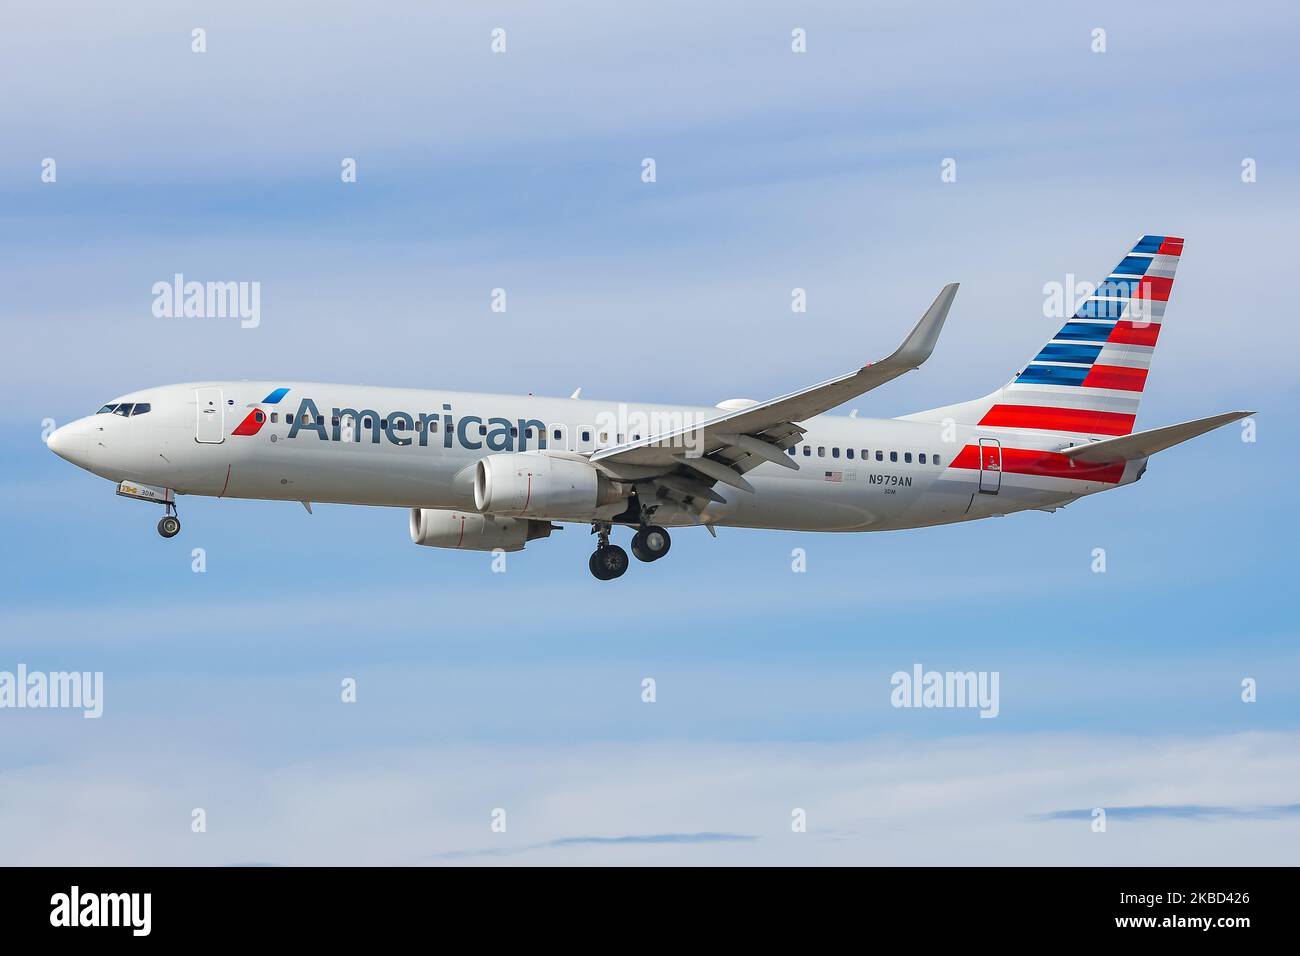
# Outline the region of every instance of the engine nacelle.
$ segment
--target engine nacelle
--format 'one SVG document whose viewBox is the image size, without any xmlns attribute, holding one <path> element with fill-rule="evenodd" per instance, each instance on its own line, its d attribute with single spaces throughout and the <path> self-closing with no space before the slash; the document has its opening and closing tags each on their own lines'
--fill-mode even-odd
<svg viewBox="0 0 1300 956">
<path fill-rule="evenodd" d="M 417 545 L 477 551 L 518 551 L 523 549 L 527 541 L 548 536 L 552 530 L 549 523 L 489 515 L 434 509 L 412 509 L 410 513 L 410 532 L 412 541 Z"/>
<path fill-rule="evenodd" d="M 543 519 L 590 519 L 600 506 L 617 502 L 629 494 L 631 489 L 611 480 L 586 461 L 541 454 L 492 454 L 476 464 L 474 483 L 475 505 L 482 513 Z"/>
</svg>

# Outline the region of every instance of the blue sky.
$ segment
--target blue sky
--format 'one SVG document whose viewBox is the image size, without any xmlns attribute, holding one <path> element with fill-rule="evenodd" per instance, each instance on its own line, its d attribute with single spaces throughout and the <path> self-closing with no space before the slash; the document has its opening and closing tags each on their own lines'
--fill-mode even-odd
<svg viewBox="0 0 1300 956">
<path fill-rule="evenodd" d="M 145 4 L 133 13 L 59 2 L 8 14 L 0 42 L 0 274 L 3 351 L 0 668 L 103 670 L 104 716 L 0 710 L 0 839 L 9 862 L 898 862 L 1279 862 L 1293 857 L 1300 798 L 1300 663 L 1293 612 L 1297 343 L 1289 278 L 1297 205 L 1296 11 L 1284 4 L 1013 7 L 736 3 L 617 10 L 596 4 L 434 6 Z M 963 282 L 943 339 L 928 365 L 853 404 L 882 417 L 981 395 L 1003 382 L 1057 327 L 1042 315 L 1044 282 L 1100 279 L 1140 234 L 1179 234 L 1188 240 L 1138 424 L 1146 428 L 1235 408 L 1257 409 L 1258 441 L 1243 443 L 1236 425 L 1159 456 L 1139 484 L 1061 510 L 923 531 L 857 536 L 680 532 L 670 558 L 602 586 L 586 573 L 587 531 L 573 526 L 490 571 L 490 557 L 414 548 L 399 510 L 185 499 L 181 537 L 158 539 L 155 512 L 49 454 L 40 433 L 135 387 L 194 379 L 316 380 L 690 402 L 776 395 L 888 353 L 945 281 Z M 1001 715 L 892 709 L 889 676 L 918 662 L 931 669 L 1000 671 Z M 150 286 L 173 275 L 262 282 L 262 325 L 152 317 Z M 1075 811 L 1128 807 L 1099 835 Z M 339 182 L 341 158 L 357 158 L 358 183 Z M 809 312 L 790 313 L 793 287 L 808 289 Z M 338 701 L 343 677 L 358 680 L 357 704 Z M 207 28 L 208 53 L 189 52 L 193 27 Z M 790 53 L 792 28 L 808 30 L 808 53 Z M 208 810 L 208 832 L 190 832 L 191 808 Z M 505 315 L 488 311 L 494 287 L 510 295 Z M 790 833 L 794 807 L 808 810 L 808 833 Z M 1107 53 L 1090 53 L 1092 28 L 1107 29 Z M 496 26 L 507 28 L 507 53 L 488 51 Z M 640 182 L 642 158 L 656 158 L 657 183 Z M 791 549 L 807 550 L 808 572 L 791 573 Z M 1258 702 L 1240 702 L 1244 677 L 1258 680 Z M 57 160 L 57 183 L 39 181 L 44 157 Z M 191 572 L 191 548 L 206 550 L 207 573 Z M 507 832 L 488 829 L 496 807 L 508 810 Z M 1107 549 L 1107 573 L 1090 571 L 1095 547 Z M 957 160 L 957 182 L 939 181 L 945 157 Z M 641 703 L 644 677 L 656 679 L 657 702 Z M 1240 181 L 1246 157 L 1258 162 L 1258 182 Z"/>
</svg>

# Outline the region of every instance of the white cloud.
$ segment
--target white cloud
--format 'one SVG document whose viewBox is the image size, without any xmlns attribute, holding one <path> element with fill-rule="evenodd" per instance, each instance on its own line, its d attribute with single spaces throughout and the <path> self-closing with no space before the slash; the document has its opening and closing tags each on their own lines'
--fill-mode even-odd
<svg viewBox="0 0 1300 956">
<path fill-rule="evenodd" d="M 1293 734 L 1246 734 L 1198 739 L 1083 738 L 1059 735 L 929 742 L 883 740 L 839 745 L 555 745 L 538 748 L 463 746 L 332 754 L 309 762 L 258 764 L 229 757 L 152 753 L 144 746 L 103 758 L 9 770 L 0 780 L 0 839 L 12 864 L 403 864 L 448 862 L 577 863 L 1089 864 L 1170 865 L 1291 862 L 1300 819 L 1292 815 L 1136 819 L 1117 812 L 1104 833 L 1092 833 L 1090 819 L 1042 820 L 1044 814 L 1073 808 L 1201 805 L 1252 808 L 1295 803 L 1300 792 L 1299 737 Z M 207 810 L 208 833 L 190 832 L 190 810 Z M 807 810 L 808 833 L 791 832 L 792 809 Z M 491 812 L 506 809 L 507 833 L 490 832 Z"/>
</svg>

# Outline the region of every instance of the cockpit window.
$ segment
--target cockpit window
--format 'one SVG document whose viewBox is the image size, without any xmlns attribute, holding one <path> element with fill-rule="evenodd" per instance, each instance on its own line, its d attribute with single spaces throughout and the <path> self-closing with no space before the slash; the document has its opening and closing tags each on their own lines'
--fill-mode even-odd
<svg viewBox="0 0 1300 956">
<path fill-rule="evenodd" d="M 147 413 L 151 410 L 151 403 L 136 403 L 131 413 L 132 417 L 138 416 Z"/>
<path fill-rule="evenodd" d="M 133 407 L 133 403 L 124 403 L 117 406 L 113 413 L 113 414 L 120 415 L 125 417 L 130 415 Z"/>
<path fill-rule="evenodd" d="M 95 414 L 103 414 L 112 412 L 116 408 L 116 404 L 106 404 Z"/>
</svg>

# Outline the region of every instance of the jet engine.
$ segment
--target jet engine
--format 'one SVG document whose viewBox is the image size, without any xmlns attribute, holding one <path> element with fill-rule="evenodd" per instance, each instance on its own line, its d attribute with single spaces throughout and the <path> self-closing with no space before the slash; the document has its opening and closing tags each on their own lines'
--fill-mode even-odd
<svg viewBox="0 0 1300 956">
<path fill-rule="evenodd" d="M 476 551 L 491 551 L 499 549 L 507 552 L 523 550 L 526 541 L 549 536 L 552 529 L 549 522 L 524 520 L 507 517 L 433 509 L 412 509 L 410 513 L 410 533 L 412 541 L 417 545 Z"/>
<path fill-rule="evenodd" d="M 494 454 L 477 462 L 474 481 L 475 504 L 479 511 L 499 515 L 545 519 L 590 519 L 599 507 L 620 501 L 630 494 L 630 487 L 610 479 L 586 461 L 541 454 Z"/>
</svg>

